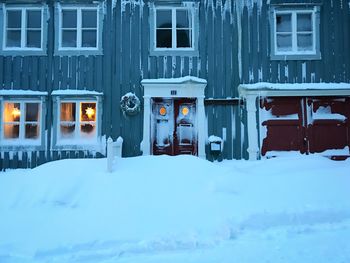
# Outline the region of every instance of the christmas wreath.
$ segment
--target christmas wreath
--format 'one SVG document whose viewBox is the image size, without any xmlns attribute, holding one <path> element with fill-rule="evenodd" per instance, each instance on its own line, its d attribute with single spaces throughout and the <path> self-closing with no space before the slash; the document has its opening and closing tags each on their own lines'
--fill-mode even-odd
<svg viewBox="0 0 350 263">
<path fill-rule="evenodd" d="M 133 93 L 129 92 L 123 96 L 122 97 L 120 102 L 122 111 L 123 111 L 124 116 L 125 114 L 129 115 L 133 115 L 137 114 L 140 110 L 140 101 L 138 97 Z"/>
</svg>

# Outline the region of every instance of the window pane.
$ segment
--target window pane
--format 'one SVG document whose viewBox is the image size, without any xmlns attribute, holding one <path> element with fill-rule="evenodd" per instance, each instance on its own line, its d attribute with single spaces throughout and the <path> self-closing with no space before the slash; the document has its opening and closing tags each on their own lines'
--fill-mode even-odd
<svg viewBox="0 0 350 263">
<path fill-rule="evenodd" d="M 75 10 L 63 10 L 62 13 L 62 27 L 65 28 L 76 28 L 77 26 L 77 11 Z"/>
<path fill-rule="evenodd" d="M 75 30 L 63 30 L 62 35 L 62 47 L 76 47 L 77 45 L 77 31 Z"/>
<path fill-rule="evenodd" d="M 74 121 L 76 120 L 75 115 L 76 117 L 76 104 L 74 103 L 61 103 L 60 116 L 60 120 L 63 121 Z"/>
<path fill-rule="evenodd" d="M 313 45 L 312 34 L 298 34 L 297 40 L 298 50 L 301 51 L 309 51 L 313 49 Z"/>
<path fill-rule="evenodd" d="M 292 31 L 291 18 L 291 14 L 277 14 L 276 17 L 276 31 L 279 32 L 290 32 Z"/>
<path fill-rule="evenodd" d="M 183 47 L 188 48 L 192 46 L 191 43 L 191 31 L 189 30 L 177 30 L 177 47 Z"/>
<path fill-rule="evenodd" d="M 39 138 L 39 125 L 37 124 L 26 124 L 25 127 L 25 138 L 28 139 L 35 139 Z"/>
<path fill-rule="evenodd" d="M 190 20 L 192 19 L 189 11 L 187 10 L 177 10 L 176 13 L 176 27 L 179 28 L 191 28 L 192 21 Z"/>
<path fill-rule="evenodd" d="M 74 138 L 75 132 L 75 127 L 76 127 L 75 123 L 61 123 L 60 128 L 60 137 L 64 139 Z"/>
<path fill-rule="evenodd" d="M 7 28 L 21 28 L 21 11 L 19 10 L 11 10 L 7 11 Z"/>
<path fill-rule="evenodd" d="M 40 48 L 41 46 L 41 31 L 36 31 L 28 30 L 27 33 L 27 40 L 26 45 L 27 47 Z"/>
<path fill-rule="evenodd" d="M 280 51 L 291 51 L 292 49 L 292 35 L 290 34 L 286 34 L 288 35 L 277 35 L 277 50 Z"/>
<path fill-rule="evenodd" d="M 14 139 L 19 138 L 19 124 L 4 124 L 4 138 L 9 139 Z"/>
<path fill-rule="evenodd" d="M 171 48 L 172 46 L 172 31 L 168 29 L 159 29 L 156 31 L 157 37 L 157 42 L 156 47 L 161 48 Z"/>
<path fill-rule="evenodd" d="M 40 29 L 41 27 L 41 11 L 27 11 L 27 28 L 35 28 Z"/>
<path fill-rule="evenodd" d="M 303 31 L 308 31 L 308 32 L 312 31 L 312 15 L 310 14 L 298 14 L 297 17 L 297 30 L 298 32 Z"/>
<path fill-rule="evenodd" d="M 39 120 L 39 103 L 26 103 L 26 114 L 25 121 L 32 122 L 38 122 Z"/>
<path fill-rule="evenodd" d="M 180 124 L 178 127 L 177 135 L 179 139 L 180 145 L 188 145 L 192 144 L 193 132 L 193 128 L 191 124 Z"/>
<path fill-rule="evenodd" d="M 4 105 L 4 122 L 19 122 L 21 113 L 20 103 L 14 103 L 6 102 Z"/>
<path fill-rule="evenodd" d="M 13 30 L 9 31 L 9 29 L 7 32 L 6 47 L 21 47 L 21 31 L 17 30 Z"/>
<path fill-rule="evenodd" d="M 95 137 L 96 126 L 93 124 L 82 124 L 80 128 L 81 132 L 81 137 L 84 138 L 91 138 Z"/>
<path fill-rule="evenodd" d="M 82 13 L 82 27 L 85 28 L 97 28 L 97 11 L 95 10 L 83 10 Z"/>
<path fill-rule="evenodd" d="M 95 121 L 96 119 L 96 103 L 81 103 L 81 110 L 80 115 L 81 121 Z"/>
<path fill-rule="evenodd" d="M 82 47 L 97 47 L 97 30 L 83 30 L 82 33 Z"/>
<path fill-rule="evenodd" d="M 172 26 L 172 11 L 170 10 L 157 10 L 156 13 L 156 27 L 159 28 L 171 28 Z"/>
</svg>

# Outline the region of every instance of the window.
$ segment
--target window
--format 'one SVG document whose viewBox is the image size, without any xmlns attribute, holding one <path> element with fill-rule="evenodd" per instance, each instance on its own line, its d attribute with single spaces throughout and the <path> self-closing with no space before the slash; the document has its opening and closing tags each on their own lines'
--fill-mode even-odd
<svg viewBox="0 0 350 263">
<path fill-rule="evenodd" d="M 72 54 L 76 54 L 75 51 L 89 52 L 95 52 L 101 50 L 102 31 L 101 27 L 102 23 L 102 14 L 100 14 L 100 10 L 98 5 L 74 6 L 59 5 L 58 7 L 59 13 L 58 18 L 58 29 L 57 27 L 58 35 L 58 42 L 56 45 L 56 53 L 74 51 Z"/>
<path fill-rule="evenodd" d="M 154 14 L 151 14 L 152 33 L 151 40 L 151 52 L 162 55 L 167 52 L 176 52 L 177 55 L 180 51 L 185 53 L 190 54 L 197 50 L 198 17 L 196 9 L 194 6 L 157 6 L 152 10 Z"/>
<path fill-rule="evenodd" d="M 60 107 L 60 112 L 59 135 L 59 140 L 72 139 L 84 139 L 89 140 L 96 139 L 96 102 L 61 102 Z"/>
<path fill-rule="evenodd" d="M 23 6 L 3 5 L 0 14 L 2 26 L 2 53 L 8 53 L 19 54 L 15 52 L 20 52 L 24 55 L 42 55 L 46 52 L 45 48 L 47 32 L 46 31 L 46 19 L 47 15 L 45 6 Z"/>
<path fill-rule="evenodd" d="M 273 30 L 272 43 L 272 59 L 320 59 L 319 42 L 319 14 L 317 7 L 310 9 L 300 9 L 292 10 L 281 8 L 277 8 L 273 10 L 272 25 Z"/>
<path fill-rule="evenodd" d="M 2 137 L 3 143 L 7 144 L 16 143 L 20 142 L 26 144 L 41 144 L 41 102 L 39 101 L 16 101 L 8 100 L 3 102 L 2 117 Z"/>
</svg>

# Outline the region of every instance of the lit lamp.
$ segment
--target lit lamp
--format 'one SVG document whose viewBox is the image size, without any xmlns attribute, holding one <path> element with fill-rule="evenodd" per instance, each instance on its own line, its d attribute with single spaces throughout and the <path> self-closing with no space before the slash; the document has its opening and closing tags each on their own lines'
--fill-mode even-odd
<svg viewBox="0 0 350 263">
<path fill-rule="evenodd" d="M 14 119 L 18 118 L 21 114 L 20 110 L 17 108 L 13 108 L 12 113 L 12 115 Z"/>
<path fill-rule="evenodd" d="M 86 111 L 86 115 L 87 115 L 89 119 L 92 119 L 95 114 L 95 110 L 93 108 L 89 107 L 87 109 L 86 107 L 85 113 Z"/>
</svg>

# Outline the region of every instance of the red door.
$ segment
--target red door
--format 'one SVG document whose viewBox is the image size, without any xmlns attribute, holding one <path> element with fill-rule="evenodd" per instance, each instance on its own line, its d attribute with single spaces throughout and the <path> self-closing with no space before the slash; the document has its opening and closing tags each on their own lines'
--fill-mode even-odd
<svg viewBox="0 0 350 263">
<path fill-rule="evenodd" d="M 196 115 L 196 108 L 195 99 L 189 99 L 185 98 L 177 99 L 162 99 L 154 98 L 152 106 L 152 146 L 154 155 L 166 154 L 171 155 L 187 154 L 196 155 L 197 153 L 197 134 L 195 125 Z"/>
<path fill-rule="evenodd" d="M 276 98 L 265 98 L 260 104 L 262 114 L 262 124 L 266 131 L 266 135 L 263 139 L 261 154 L 264 155 L 269 151 L 299 151 L 303 153 L 307 152 L 307 147 L 305 139 L 305 132 L 303 120 L 303 99 L 300 97 L 280 97 Z"/>
<path fill-rule="evenodd" d="M 260 107 L 260 115 L 262 119 L 262 126 L 266 131 L 266 135 L 262 134 L 263 138 L 261 153 L 263 156 L 269 151 L 299 151 L 302 153 L 319 153 L 328 150 L 340 150 L 345 149 L 346 155 L 350 155 L 346 147 L 350 147 L 350 98 L 324 97 L 314 97 L 310 98 L 300 97 L 274 97 L 261 100 Z"/>
</svg>

